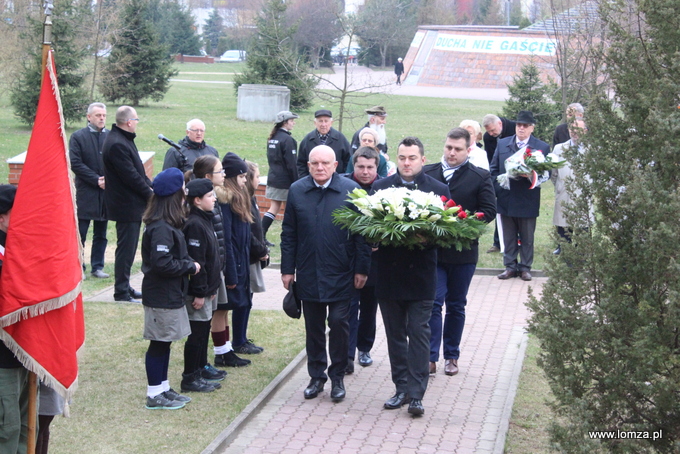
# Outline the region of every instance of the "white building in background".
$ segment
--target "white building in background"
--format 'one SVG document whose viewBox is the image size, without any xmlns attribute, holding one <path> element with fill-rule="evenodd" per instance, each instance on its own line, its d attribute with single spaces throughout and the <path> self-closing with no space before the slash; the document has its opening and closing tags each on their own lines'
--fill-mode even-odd
<svg viewBox="0 0 680 454">
<path fill-rule="evenodd" d="M 365 0 L 345 0 L 345 13 L 356 13 L 359 7 L 363 5 L 365 2 Z"/>
</svg>

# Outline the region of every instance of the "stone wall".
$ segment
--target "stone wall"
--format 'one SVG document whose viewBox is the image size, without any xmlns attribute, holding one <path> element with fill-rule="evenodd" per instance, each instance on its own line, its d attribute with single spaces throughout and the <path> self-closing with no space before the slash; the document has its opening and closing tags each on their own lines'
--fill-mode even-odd
<svg viewBox="0 0 680 454">
<path fill-rule="evenodd" d="M 558 79 L 553 67 L 555 55 L 555 42 L 544 32 L 519 30 L 515 27 L 449 26 L 420 26 L 414 38 L 404 61 L 407 74 L 404 84 L 410 85 L 501 89 L 513 82 L 513 77 L 518 74 L 524 64 L 531 62 L 537 65 L 545 82 L 548 77 Z"/>
</svg>

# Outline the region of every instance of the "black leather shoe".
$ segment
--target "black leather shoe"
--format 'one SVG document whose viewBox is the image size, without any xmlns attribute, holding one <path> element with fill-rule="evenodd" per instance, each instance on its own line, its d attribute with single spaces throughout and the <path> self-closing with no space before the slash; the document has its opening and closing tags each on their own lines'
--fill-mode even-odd
<svg viewBox="0 0 680 454">
<path fill-rule="evenodd" d="M 130 287 L 129 292 L 130 296 L 133 298 L 138 299 L 142 298 L 142 293 Z"/>
<path fill-rule="evenodd" d="M 369 352 L 363 352 L 359 351 L 359 357 L 358 361 L 359 363 L 362 367 L 366 367 L 372 365 L 373 361 L 371 357 Z"/>
<path fill-rule="evenodd" d="M 526 281 L 530 281 L 532 280 L 532 276 L 530 272 L 528 271 L 522 271 L 520 277 L 522 280 Z"/>
<path fill-rule="evenodd" d="M 412 399 L 409 405 L 408 409 L 408 413 L 415 416 L 419 416 L 424 414 L 424 408 L 420 399 Z"/>
<path fill-rule="evenodd" d="M 304 391 L 304 395 L 305 399 L 312 399 L 318 396 L 319 392 L 323 391 L 325 380 L 321 379 L 314 379 L 314 378 L 310 380 L 308 387 Z"/>
<path fill-rule="evenodd" d="M 513 270 L 506 269 L 504 272 L 498 275 L 497 276 L 498 279 L 505 280 L 517 277 L 517 271 Z"/>
<path fill-rule="evenodd" d="M 394 396 L 387 400 L 384 404 L 384 409 L 399 409 L 404 405 L 409 402 L 409 397 L 407 393 L 403 393 L 397 392 Z"/>
<path fill-rule="evenodd" d="M 343 379 L 339 378 L 340 379 L 333 379 L 332 382 L 331 398 L 333 402 L 339 402 L 344 399 L 346 394 Z"/>
</svg>

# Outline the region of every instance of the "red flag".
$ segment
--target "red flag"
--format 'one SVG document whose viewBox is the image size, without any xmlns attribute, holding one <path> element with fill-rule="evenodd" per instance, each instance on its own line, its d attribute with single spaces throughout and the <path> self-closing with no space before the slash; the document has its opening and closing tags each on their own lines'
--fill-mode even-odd
<svg viewBox="0 0 680 454">
<path fill-rule="evenodd" d="M 8 228 L 0 287 L 0 337 L 26 368 L 36 373 L 41 380 L 68 398 L 74 390 L 77 382 L 77 352 L 84 342 L 84 326 L 81 289 L 82 268 L 73 183 L 70 173 L 63 119 L 52 52 L 50 52 L 42 84 L 36 117 Z"/>
</svg>

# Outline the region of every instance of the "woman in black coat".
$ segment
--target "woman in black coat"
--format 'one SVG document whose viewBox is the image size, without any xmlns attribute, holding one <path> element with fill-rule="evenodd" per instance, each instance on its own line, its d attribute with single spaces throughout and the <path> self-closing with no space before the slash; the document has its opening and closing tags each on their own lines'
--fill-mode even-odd
<svg viewBox="0 0 680 454">
<path fill-rule="evenodd" d="M 259 354 L 262 350 L 247 339 L 247 327 L 252 303 L 250 295 L 250 249 L 251 225 L 253 221 L 250 198 L 246 189 L 247 181 L 247 163 L 234 153 L 227 153 L 222 162 L 225 173 L 224 187 L 216 187 L 217 198 L 223 215 L 223 228 L 225 236 L 226 260 L 224 269 L 225 283 L 227 289 L 228 309 L 232 310 L 232 345 L 235 352 L 245 354 Z"/>
<path fill-rule="evenodd" d="M 277 114 L 276 122 L 269 136 L 267 147 L 267 156 L 269 168 L 267 179 L 266 198 L 271 200 L 271 204 L 262 221 L 263 234 L 267 243 L 266 234 L 281 208 L 282 204 L 286 201 L 290 185 L 298 179 L 297 162 L 297 143 L 290 133 L 295 125 L 295 121 L 299 116 L 288 111 L 282 111 Z"/>
</svg>

